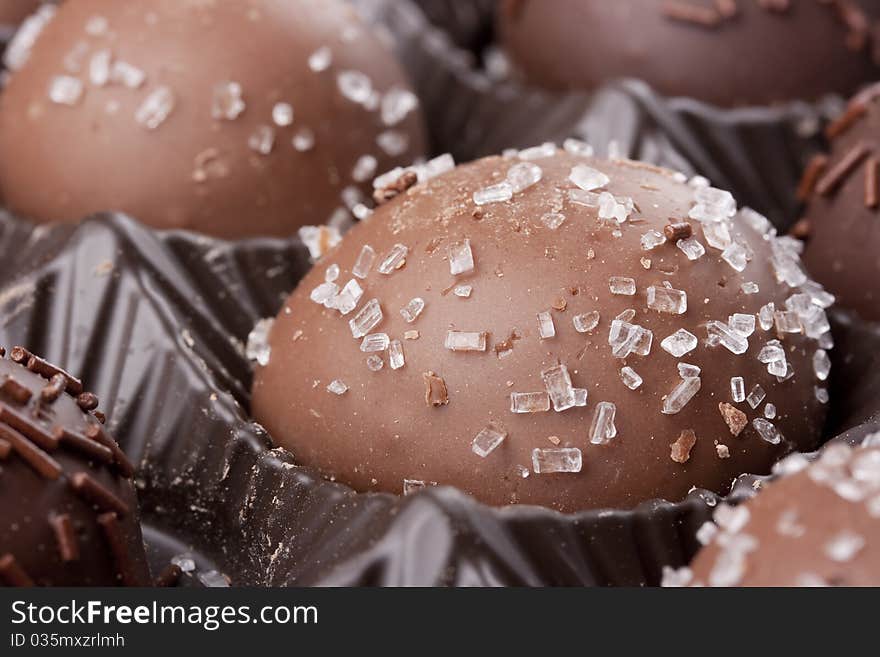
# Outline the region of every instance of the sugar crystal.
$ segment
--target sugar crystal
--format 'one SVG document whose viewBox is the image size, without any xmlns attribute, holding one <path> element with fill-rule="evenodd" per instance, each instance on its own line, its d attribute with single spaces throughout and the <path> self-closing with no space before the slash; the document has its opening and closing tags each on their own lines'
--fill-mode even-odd
<svg viewBox="0 0 880 657">
<path fill-rule="evenodd" d="M 365 279 L 371 268 L 376 256 L 375 250 L 369 245 L 365 244 L 362 248 L 355 264 L 352 270 L 352 274 L 358 278 Z"/>
<path fill-rule="evenodd" d="M 473 452 L 484 459 L 503 442 L 507 436 L 506 432 L 499 431 L 496 427 L 490 424 L 479 432 L 473 440 L 472 447 Z"/>
<path fill-rule="evenodd" d="M 117 84 L 121 84 L 126 87 L 132 89 L 137 89 L 143 84 L 146 78 L 145 72 L 141 69 L 129 63 L 122 60 L 117 60 L 113 62 L 110 74 L 110 81 Z"/>
<path fill-rule="evenodd" d="M 751 423 L 763 440 L 771 444 L 780 444 L 782 440 L 783 436 L 771 422 L 764 418 L 755 418 Z"/>
<path fill-rule="evenodd" d="M 563 143 L 563 147 L 564 151 L 572 155 L 583 157 L 592 157 L 594 154 L 594 150 L 592 146 L 586 142 L 575 138 L 566 138 Z"/>
<path fill-rule="evenodd" d="M 148 129 L 152 130 L 157 128 L 165 121 L 172 111 L 175 105 L 175 98 L 171 89 L 166 86 L 160 86 L 148 95 L 135 112 L 135 119 L 138 124 Z"/>
<path fill-rule="evenodd" d="M 686 239 L 677 241 L 676 245 L 687 257 L 690 260 L 697 260 L 705 254 L 705 248 L 694 236 Z"/>
<path fill-rule="evenodd" d="M 404 265 L 408 251 L 408 247 L 397 242 L 383 257 L 376 268 L 378 272 L 385 275 L 389 275 Z"/>
<path fill-rule="evenodd" d="M 366 353 L 379 352 L 384 351 L 388 348 L 390 340 L 388 335 L 384 333 L 374 333 L 365 336 L 360 346 L 360 350 Z"/>
<path fill-rule="evenodd" d="M 777 412 L 776 406 L 771 403 L 766 403 L 764 410 L 764 417 L 770 420 L 775 419 Z"/>
<path fill-rule="evenodd" d="M 666 241 L 664 234 L 656 230 L 649 230 L 641 236 L 640 241 L 642 250 L 649 251 L 665 243 Z"/>
<path fill-rule="evenodd" d="M 81 98 L 83 93 L 83 83 L 77 78 L 66 75 L 59 75 L 52 78 L 50 81 L 48 93 L 49 99 L 54 103 L 64 105 L 73 106 L 77 104 Z"/>
<path fill-rule="evenodd" d="M 338 395 L 342 395 L 349 390 L 347 385 L 342 381 L 338 379 L 334 379 L 327 387 L 327 390 L 332 393 Z"/>
<path fill-rule="evenodd" d="M 781 333 L 801 333 L 803 329 L 800 318 L 796 312 L 792 311 L 776 311 L 773 316 L 777 331 Z"/>
<path fill-rule="evenodd" d="M 262 366 L 268 365 L 271 354 L 271 348 L 269 344 L 269 335 L 274 324 L 274 318 L 265 318 L 258 321 L 250 332 L 248 336 L 245 353 L 248 360 L 254 361 Z"/>
<path fill-rule="evenodd" d="M 389 363 L 392 369 L 397 370 L 404 366 L 405 362 L 405 356 L 402 344 L 400 340 L 395 339 L 389 343 L 388 348 Z"/>
<path fill-rule="evenodd" d="M 616 407 L 614 403 L 602 401 L 598 403 L 593 415 L 589 432 L 589 436 L 591 444 L 601 445 L 609 443 L 617 435 L 617 431 L 614 422 L 616 411 Z"/>
<path fill-rule="evenodd" d="M 681 380 L 678 384 L 663 400 L 662 413 L 670 415 L 679 413 L 701 388 L 701 377 L 690 377 Z"/>
<path fill-rule="evenodd" d="M 742 313 L 735 313 L 729 316 L 728 320 L 728 324 L 733 331 L 746 338 L 750 336 L 754 333 L 756 326 L 756 319 L 754 315 Z"/>
<path fill-rule="evenodd" d="M 296 151 L 303 152 L 307 151 L 314 147 L 315 141 L 315 136 L 313 131 L 307 127 L 302 127 L 294 134 L 291 140 L 292 145 Z"/>
<path fill-rule="evenodd" d="M 407 323 L 411 323 L 416 320 L 423 310 L 425 306 L 425 300 L 419 297 L 415 297 L 408 302 L 399 312 Z"/>
<path fill-rule="evenodd" d="M 741 286 L 743 293 L 749 295 L 757 294 L 760 290 L 758 283 L 748 281 L 750 282 L 744 282 Z"/>
<path fill-rule="evenodd" d="M 532 452 L 532 461 L 533 471 L 537 474 L 566 473 L 576 473 L 582 470 L 582 454 L 579 448 L 535 448 Z"/>
<path fill-rule="evenodd" d="M 346 315 L 355 309 L 363 294 L 363 290 L 358 282 L 354 279 L 350 279 L 335 298 L 334 306 L 342 315 Z"/>
<path fill-rule="evenodd" d="M 744 379 L 740 376 L 730 378 L 731 396 L 733 401 L 739 403 L 745 400 L 745 392 Z"/>
<path fill-rule="evenodd" d="M 472 285 L 456 285 L 453 289 L 453 294 L 458 297 L 465 298 L 469 298 L 472 293 Z"/>
<path fill-rule="evenodd" d="M 511 166 L 507 173 L 506 180 L 514 194 L 521 192 L 530 187 L 538 183 L 542 178 L 542 169 L 536 164 L 529 162 L 521 162 Z"/>
<path fill-rule="evenodd" d="M 110 50 L 106 49 L 102 49 L 94 53 L 91 58 L 89 64 L 89 81 L 96 86 L 104 86 L 110 81 L 112 55 Z"/>
<path fill-rule="evenodd" d="M 766 397 L 766 393 L 762 387 L 758 384 L 755 383 L 745 400 L 752 409 L 756 409 Z"/>
<path fill-rule="evenodd" d="M 352 179 L 357 182 L 363 182 L 369 180 L 374 176 L 377 166 L 377 160 L 374 156 L 366 154 L 359 157 L 352 170 Z"/>
<path fill-rule="evenodd" d="M 550 408 L 550 398 L 546 391 L 528 392 L 522 393 L 516 392 L 512 392 L 510 396 L 510 408 L 511 412 L 520 414 L 525 413 L 530 413 L 547 412 Z"/>
<path fill-rule="evenodd" d="M 471 272 L 474 268 L 474 259 L 469 240 L 465 239 L 449 244 L 447 251 L 449 260 L 450 272 L 453 276 Z"/>
<path fill-rule="evenodd" d="M 695 365 L 684 362 L 680 362 L 676 365 L 678 370 L 680 378 L 687 378 L 700 376 L 701 372 L 701 368 Z"/>
<path fill-rule="evenodd" d="M 325 46 L 322 46 L 309 55 L 307 62 L 311 71 L 316 72 L 321 72 L 329 68 L 332 62 L 332 53 L 329 47 Z"/>
<path fill-rule="evenodd" d="M 358 71 L 347 70 L 339 73 L 337 77 L 337 85 L 340 92 L 345 98 L 357 104 L 362 105 L 366 104 L 370 99 L 373 93 L 372 83 L 369 77 L 363 73 Z"/>
<path fill-rule="evenodd" d="M 384 316 L 378 300 L 374 298 L 367 302 L 349 323 L 353 338 L 361 338 L 368 334 L 370 330 L 379 324 Z"/>
<path fill-rule="evenodd" d="M 380 355 L 373 353 L 366 359 L 366 363 L 369 370 L 373 372 L 377 372 L 381 370 L 384 366 L 384 361 Z"/>
<path fill-rule="evenodd" d="M 766 331 L 772 328 L 774 322 L 775 304 L 771 302 L 761 307 L 758 314 L 758 321 L 761 328 Z"/>
<path fill-rule="evenodd" d="M 554 337 L 556 334 L 555 326 L 551 315 L 549 311 L 544 311 L 537 314 L 539 334 L 542 339 L 546 339 Z"/>
<path fill-rule="evenodd" d="M 718 321 L 712 320 L 706 323 L 707 333 L 711 344 L 720 344 L 734 354 L 739 355 L 745 353 L 748 349 L 748 340 L 744 337 L 731 329 L 728 325 Z"/>
<path fill-rule="evenodd" d="M 264 155 L 268 155 L 272 150 L 274 146 L 275 136 L 275 130 L 271 126 L 264 124 L 259 124 L 252 132 L 248 139 L 248 147 L 255 152 Z"/>
<path fill-rule="evenodd" d="M 455 351 L 479 351 L 481 352 L 486 350 L 486 332 L 473 332 L 449 330 L 445 340 L 445 347 L 450 350 Z"/>
<path fill-rule="evenodd" d="M 549 212 L 542 215 L 541 221 L 544 225 L 552 230 L 555 230 L 565 222 L 566 218 L 564 214 L 553 212 Z"/>
<path fill-rule="evenodd" d="M 728 224 L 725 220 L 721 222 L 701 223 L 706 243 L 711 247 L 723 251 L 732 245 L 732 241 Z"/>
<path fill-rule="evenodd" d="M 245 109 L 245 103 L 242 97 L 242 88 L 239 83 L 232 81 L 223 81 L 216 84 L 213 89 L 211 111 L 212 118 L 216 119 L 235 120 Z"/>
<path fill-rule="evenodd" d="M 736 271 L 740 272 L 744 271 L 748 263 L 748 252 L 741 244 L 734 242 L 725 248 L 720 257 Z"/>
<path fill-rule="evenodd" d="M 589 311 L 589 312 L 577 315 L 575 315 L 572 319 L 574 327 L 579 333 L 586 333 L 595 329 L 599 322 L 600 318 L 599 312 L 595 311 Z"/>
<path fill-rule="evenodd" d="M 518 157 L 523 160 L 532 160 L 555 156 L 556 150 L 556 145 L 552 142 L 544 142 L 543 144 L 536 146 L 523 149 L 518 152 Z"/>
<path fill-rule="evenodd" d="M 662 347 L 665 351 L 678 358 L 688 353 L 697 347 L 698 343 L 698 338 L 685 329 L 680 329 L 660 342 Z"/>
<path fill-rule="evenodd" d="M 610 178 L 603 173 L 591 167 L 584 164 L 578 164 L 570 170 L 569 180 L 579 188 L 585 191 L 592 191 L 606 187 L 610 182 Z"/>
<path fill-rule="evenodd" d="M 664 287 L 651 286 L 647 288 L 647 302 L 648 308 L 661 312 L 673 314 L 682 314 L 686 312 L 687 308 L 687 295 L 684 291 L 676 290 L 672 288 Z"/>
<path fill-rule="evenodd" d="M 827 352 L 823 349 L 818 349 L 814 354 L 812 359 L 814 372 L 816 376 L 820 381 L 824 381 L 828 378 L 831 368 L 831 362 Z"/>
<path fill-rule="evenodd" d="M 634 279 L 626 277 L 614 276 L 609 278 L 609 288 L 612 294 L 617 295 L 624 295 L 631 296 L 636 293 L 636 284 Z"/>
<path fill-rule="evenodd" d="M 510 200 L 513 194 L 513 187 L 506 181 L 501 182 L 478 190 L 473 193 L 473 202 L 477 205 L 483 205 Z"/>
<path fill-rule="evenodd" d="M 630 367 L 626 366 L 621 369 L 620 372 L 621 380 L 627 388 L 634 390 L 641 386 L 643 382 L 642 377 Z"/>
<path fill-rule="evenodd" d="M 765 364 L 780 360 L 786 360 L 786 355 L 781 343 L 779 340 L 774 339 L 767 342 L 760 350 L 757 357 L 759 361 Z"/>
<path fill-rule="evenodd" d="M 407 89 L 399 87 L 392 87 L 382 97 L 380 108 L 380 115 L 383 123 L 387 126 L 394 126 L 401 122 L 407 115 L 418 107 L 419 103 L 417 96 L 412 92 Z"/>
<path fill-rule="evenodd" d="M 560 364 L 546 370 L 542 371 L 541 376 L 551 400 L 555 411 L 560 412 L 576 406 L 576 402 L 575 393 L 568 370 L 565 365 Z"/>
</svg>

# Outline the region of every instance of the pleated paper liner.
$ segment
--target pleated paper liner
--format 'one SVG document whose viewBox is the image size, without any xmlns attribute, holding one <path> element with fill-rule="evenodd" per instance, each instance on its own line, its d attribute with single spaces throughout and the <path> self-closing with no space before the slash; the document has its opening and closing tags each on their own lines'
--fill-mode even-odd
<svg viewBox="0 0 880 657">
<path fill-rule="evenodd" d="M 710 492 L 694 491 L 682 502 L 649 501 L 633 511 L 610 510 L 564 515 L 536 507 L 489 508 L 450 488 L 430 489 L 410 497 L 356 492 L 296 465 L 295 455 L 271 448 L 267 435 L 247 418 L 251 371 L 242 346 L 257 319 L 272 316 L 309 266 L 306 250 L 294 241 L 257 239 L 233 244 L 186 233 L 152 231 L 123 216 L 89 219 L 77 227 L 37 227 L 0 215 L 0 345 L 22 344 L 81 376 L 100 397 L 110 428 L 136 463 L 147 538 L 154 567 L 160 569 L 173 556 L 190 556 L 197 566 L 185 582 L 217 581 L 211 571 L 224 573 L 234 585 L 384 584 L 389 585 L 652 585 L 658 583 L 664 565 L 681 566 L 699 547 L 694 535 L 720 498 Z M 839 313 L 832 314 L 837 337 L 829 437 L 874 417 L 880 408 L 880 372 L 872 364 L 880 353 L 880 330 Z"/>
<path fill-rule="evenodd" d="M 432 0 L 353 0 L 368 20 L 388 30 L 423 104 L 435 152 L 451 152 L 459 162 L 501 152 L 505 148 L 519 148 L 574 137 L 586 140 L 601 154 L 608 154 L 609 148 L 624 156 L 707 176 L 715 185 L 731 191 L 739 202 L 767 215 L 775 224 L 788 226 L 798 218 L 799 208 L 793 193 L 806 161 L 822 146 L 820 125 L 843 108 L 842 100 L 831 98 L 816 103 L 796 102 L 777 107 L 722 109 L 687 98 L 666 98 L 652 91 L 643 81 L 627 80 L 609 84 L 593 93 L 551 93 L 508 78 L 498 80 L 484 70 L 472 52 L 458 46 L 447 31 L 428 19 L 417 4 L 428 5 L 434 14 L 442 14 L 442 6 L 460 3 Z M 447 8 L 447 28 L 461 29 Z"/>
</svg>

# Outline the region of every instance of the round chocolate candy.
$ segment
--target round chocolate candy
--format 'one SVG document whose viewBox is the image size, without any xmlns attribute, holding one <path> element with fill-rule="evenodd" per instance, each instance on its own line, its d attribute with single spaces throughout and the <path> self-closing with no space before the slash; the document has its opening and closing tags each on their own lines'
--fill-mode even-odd
<svg viewBox="0 0 880 657">
<path fill-rule="evenodd" d="M 664 95 L 691 97 L 724 106 L 771 103 L 800 99 L 816 99 L 828 93 L 850 94 L 880 73 L 873 51 L 872 23 L 880 18 L 880 5 L 870 0 L 803 0 L 761 3 L 750 0 L 557 0 L 548 3 L 531 0 L 508 0 L 500 13 L 499 26 L 508 54 L 531 81 L 553 88 L 591 89 L 616 78 L 630 77 L 643 79 Z"/>
<path fill-rule="evenodd" d="M 766 486 L 752 501 L 737 507 L 720 505 L 714 515 L 715 523 L 708 523 L 700 529 L 700 539 L 708 544 L 698 555 L 690 569 L 666 573 L 665 583 L 718 586 L 880 586 L 880 445 L 857 448 L 842 443 L 827 446 L 817 461 L 809 466 L 803 457 L 793 456 L 779 464 L 784 477 Z"/>
<path fill-rule="evenodd" d="M 413 161 L 424 149 L 419 106 L 391 53 L 348 4 L 339 0 L 251 0 L 244 2 L 180 2 L 176 0 L 84 0 L 62 4 L 34 43 L 21 67 L 12 75 L 0 99 L 0 190 L 12 210 L 39 221 L 75 221 L 95 211 L 120 210 L 156 227 L 190 229 L 224 237 L 294 234 L 303 225 L 321 225 L 365 212 L 364 195 L 375 172 Z"/>
<path fill-rule="evenodd" d="M 880 86 L 874 86 L 854 98 L 845 112 L 826 129 L 832 143 L 830 155 L 817 155 L 806 167 L 799 194 L 803 200 L 808 200 L 807 219 L 803 225 L 808 241 L 804 258 L 815 278 L 837 296 L 841 306 L 856 309 L 866 320 L 880 320 L 880 153 L 877 140 L 880 130 Z"/>
<path fill-rule="evenodd" d="M 731 195 L 698 178 L 688 184 L 682 175 L 634 161 L 594 159 L 584 143 L 568 141 L 561 152 L 551 144 L 467 164 L 415 184 L 416 172 L 396 172 L 377 181 L 377 198 L 395 197 L 358 226 L 303 279 L 270 328 L 263 322 L 252 336 L 251 354 L 259 361 L 253 391 L 253 413 L 278 445 L 289 448 L 298 460 L 360 490 L 406 491 L 434 483 L 453 485 L 490 504 L 535 503 L 565 511 L 601 507 L 631 507 L 651 498 L 681 499 L 694 485 L 721 492 L 742 472 L 764 472 L 786 451 L 813 447 L 820 436 L 828 376 L 826 294 L 808 279 L 799 262 L 797 240 L 777 236 L 765 218 L 745 208 L 739 212 Z M 431 163 L 417 174 L 423 179 L 438 168 Z"/>
<path fill-rule="evenodd" d="M 82 391 L 81 381 L 17 346 L 8 358 L 0 358 L 0 582 L 12 586 L 79 586 L 150 585 L 150 579 L 138 517 L 137 496 L 131 479 L 134 469 L 112 438 L 105 432 L 97 418 L 84 409 L 94 410 L 95 396 Z"/>
</svg>

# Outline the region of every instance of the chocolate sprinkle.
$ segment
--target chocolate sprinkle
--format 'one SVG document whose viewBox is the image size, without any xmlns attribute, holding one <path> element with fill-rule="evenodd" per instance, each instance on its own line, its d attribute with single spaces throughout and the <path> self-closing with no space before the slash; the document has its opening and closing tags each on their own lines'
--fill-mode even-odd
<svg viewBox="0 0 880 657">
<path fill-rule="evenodd" d="M 6 406 L 0 405 L 0 422 L 4 422 L 21 434 L 25 436 L 45 450 L 53 451 L 58 448 L 58 443 L 57 439 L 40 425 L 23 415 Z"/>
<path fill-rule="evenodd" d="M 798 187 L 796 195 L 797 200 L 801 202 L 807 201 L 812 195 L 815 190 L 818 181 L 826 169 L 828 164 L 828 157 L 823 154 L 816 154 L 810 160 L 805 169 Z"/>
<path fill-rule="evenodd" d="M 65 391 L 67 384 L 66 378 L 61 374 L 55 374 L 50 378 L 48 383 L 41 391 L 41 398 L 44 402 L 51 403 L 55 402 L 61 394 L 61 393 Z"/>
<path fill-rule="evenodd" d="M 103 531 L 109 545 L 118 574 L 123 584 L 130 586 L 138 585 L 138 580 L 134 575 L 122 530 L 116 513 L 112 511 L 98 515 L 97 521 Z"/>
<path fill-rule="evenodd" d="M 826 196 L 832 194 L 845 179 L 860 163 L 871 151 L 870 145 L 863 141 L 853 146 L 836 165 L 835 165 L 819 180 L 816 186 L 816 191 L 821 195 Z"/>
<path fill-rule="evenodd" d="M 61 476 L 63 471 L 60 465 L 49 455 L 13 428 L 0 424 L 0 437 L 9 442 L 16 453 L 38 473 L 46 479 L 54 480 Z"/>
<path fill-rule="evenodd" d="M 99 443 L 111 451 L 114 457 L 114 461 L 122 474 L 126 477 L 132 477 L 136 469 L 128 458 L 115 441 L 107 435 L 102 426 L 93 424 L 88 426 L 85 432 L 86 437 Z"/>
<path fill-rule="evenodd" d="M 681 240 L 687 239 L 692 236 L 693 232 L 691 224 L 687 222 L 671 222 L 664 227 L 664 235 L 669 241 L 675 243 Z"/>
<path fill-rule="evenodd" d="M 12 449 L 12 445 L 8 441 L 4 439 L 0 439 L 0 460 L 6 459 L 9 455 Z"/>
<path fill-rule="evenodd" d="M 0 579 L 4 580 L 9 586 L 22 587 L 31 587 L 36 584 L 32 579 L 23 569 L 18 563 L 12 554 L 4 554 L 0 559 Z"/>
<path fill-rule="evenodd" d="M 68 446 L 94 459 L 102 462 L 106 464 L 112 464 L 116 461 L 112 450 L 95 440 L 87 438 L 66 428 L 58 427 L 54 433 L 59 439 L 62 445 Z"/>
<path fill-rule="evenodd" d="M 867 208 L 876 209 L 880 203 L 880 192 L 878 192 L 878 167 L 880 163 L 877 158 L 872 156 L 868 158 L 865 167 L 865 204 Z"/>
<path fill-rule="evenodd" d="M 73 490 L 81 497 L 92 504 L 103 510 L 110 511 L 115 511 L 121 514 L 125 514 L 129 512 L 129 508 L 126 503 L 107 488 L 93 478 L 90 474 L 84 472 L 80 472 L 73 475 L 70 480 L 70 484 Z"/>
<path fill-rule="evenodd" d="M 50 515 L 49 523 L 53 530 L 61 559 L 65 562 L 75 561 L 79 560 L 80 554 L 79 546 L 76 534 L 71 518 L 69 514 Z"/>
<path fill-rule="evenodd" d="M 826 139 L 833 140 L 845 132 L 866 113 L 867 109 L 866 105 L 860 102 L 852 102 L 848 107 L 846 111 L 835 120 L 828 124 L 825 131 Z"/>
<path fill-rule="evenodd" d="M 31 390 L 11 378 L 7 378 L 0 386 L 0 392 L 6 395 L 18 404 L 22 405 L 27 403 L 32 396 Z"/>
<path fill-rule="evenodd" d="M 82 392 L 76 399 L 77 405 L 84 411 L 88 412 L 96 409 L 99 404 L 99 398 L 94 393 L 88 392 Z"/>
</svg>

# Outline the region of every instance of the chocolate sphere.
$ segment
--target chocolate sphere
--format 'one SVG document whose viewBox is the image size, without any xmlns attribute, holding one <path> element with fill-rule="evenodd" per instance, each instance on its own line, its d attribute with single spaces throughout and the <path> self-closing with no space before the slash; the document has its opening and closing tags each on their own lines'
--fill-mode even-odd
<svg viewBox="0 0 880 657">
<path fill-rule="evenodd" d="M 591 89 L 616 78 L 631 77 L 643 79 L 661 93 L 672 96 L 687 96 L 721 105 L 764 104 L 801 99 L 815 99 L 829 93 L 851 94 L 880 73 L 872 52 L 871 35 L 872 22 L 880 19 L 880 6 L 871 0 L 843 1 L 798 0 L 794 2 L 761 3 L 750 0 L 686 0 L 670 2 L 666 0 L 554 0 L 512 0 L 505 3 L 499 17 L 499 26 L 508 54 L 530 80 L 552 88 Z"/>
<path fill-rule="evenodd" d="M 828 156 L 818 156 L 808 165 L 801 188 L 801 196 L 809 201 L 806 213 L 808 237 L 805 259 L 814 276 L 838 297 L 840 305 L 858 311 L 866 320 L 880 320 L 880 172 L 880 152 L 877 147 L 880 134 L 880 86 L 875 86 L 853 99 L 847 111 L 834 123 L 828 126 L 833 148 Z"/>
<path fill-rule="evenodd" d="M 224 237 L 295 234 L 299 226 L 326 223 L 336 209 L 356 206 L 375 172 L 413 161 L 423 150 L 420 111 L 392 55 L 346 3 L 339 0 L 248 0 L 244 2 L 180 2 L 176 0 L 84 0 L 61 5 L 0 97 L 0 190 L 12 210 L 39 221 L 75 221 L 95 211 L 120 210 L 158 228 L 186 228 Z"/>
<path fill-rule="evenodd" d="M 150 579 L 138 518 L 137 496 L 131 479 L 132 466 L 95 417 L 82 410 L 94 407 L 94 396 L 83 393 L 80 381 L 17 347 L 11 353 L 12 359 L 0 357 L 0 582 L 12 586 L 44 585 L 75 586 L 150 585 Z"/>
<path fill-rule="evenodd" d="M 825 411 L 814 390 L 826 372 L 827 356 L 816 340 L 826 340 L 825 294 L 807 279 L 798 262 L 795 239 L 774 237 L 767 220 L 751 211 L 738 212 L 730 194 L 639 162 L 587 158 L 585 145 L 569 140 L 563 153 L 549 145 L 466 164 L 402 191 L 415 177 L 381 181 L 378 196 L 403 191 L 351 231 L 302 281 L 279 313 L 263 350 L 251 345 L 259 360 L 253 391 L 253 415 L 296 459 L 360 490 L 400 491 L 435 482 L 455 486 L 490 504 L 535 503 L 564 511 L 600 507 L 629 507 L 658 496 L 677 501 L 694 485 L 722 492 L 741 472 L 765 472 L 782 453 L 815 445 Z"/>
<path fill-rule="evenodd" d="M 723 505 L 715 513 L 716 524 L 707 523 L 701 531 L 702 537 L 710 543 L 697 555 L 690 572 L 679 573 L 679 582 L 715 586 L 880 586 L 880 446 L 854 448 L 843 443 L 826 446 L 817 462 L 808 466 L 802 458 L 781 463 L 783 471 L 796 472 L 770 484 L 748 503 L 735 508 Z"/>
</svg>

